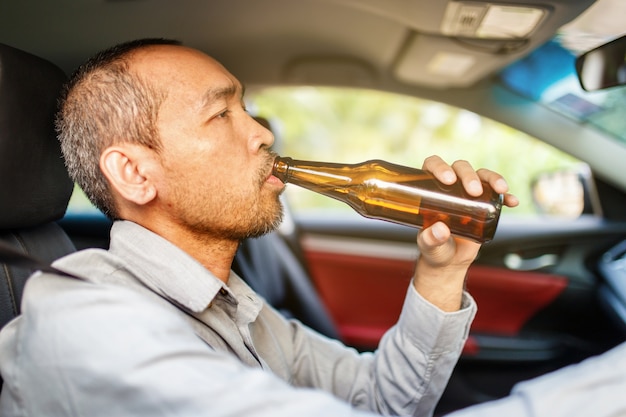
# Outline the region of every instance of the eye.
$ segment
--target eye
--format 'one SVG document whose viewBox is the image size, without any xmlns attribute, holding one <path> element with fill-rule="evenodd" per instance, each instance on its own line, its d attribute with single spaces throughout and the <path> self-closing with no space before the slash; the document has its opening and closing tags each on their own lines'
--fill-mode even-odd
<svg viewBox="0 0 626 417">
<path fill-rule="evenodd" d="M 215 117 L 220 118 L 227 118 L 230 113 L 230 110 L 227 109 L 222 112 L 216 115 L 218 116 Z"/>
</svg>

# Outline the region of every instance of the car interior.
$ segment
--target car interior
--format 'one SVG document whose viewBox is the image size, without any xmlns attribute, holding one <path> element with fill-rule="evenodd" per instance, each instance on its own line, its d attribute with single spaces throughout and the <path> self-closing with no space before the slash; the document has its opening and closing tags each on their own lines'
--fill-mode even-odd
<svg viewBox="0 0 626 417">
<path fill-rule="evenodd" d="M 502 219 L 495 240 L 486 245 L 468 275 L 468 288 L 480 307 L 462 357 L 438 408 L 441 413 L 506 395 L 515 384 L 607 350 L 626 339 L 626 301 L 621 276 L 615 278 L 615 264 L 622 260 L 626 233 L 626 175 L 616 175 L 615 170 L 626 157 L 626 146 L 618 146 L 614 136 L 626 137 L 623 123 L 592 129 L 597 119 L 571 116 L 573 110 L 594 108 L 594 102 L 551 100 L 571 113 L 565 117 L 550 106 L 534 106 L 538 100 L 530 86 L 561 75 L 556 64 L 547 72 L 536 66 L 531 52 L 551 49 L 555 38 L 575 35 L 593 18 L 595 5 L 619 6 L 622 0 L 510 0 L 503 2 L 448 0 L 332 0 L 272 1 L 230 0 L 168 2 L 164 0 L 67 0 L 62 7 L 45 0 L 0 3 L 0 327 L 19 314 L 21 293 L 33 268 L 1 255 L 4 246 L 47 264 L 75 250 L 93 247 L 107 248 L 111 221 L 99 213 L 66 213 L 70 197 L 77 193 L 65 169 L 53 125 L 56 100 L 64 80 L 81 62 L 96 51 L 122 41 L 142 37 L 177 38 L 216 57 L 244 83 L 251 95 L 267 86 L 335 86 L 402 94 L 456 106 L 514 127 L 587 162 L 593 175 L 576 171 L 576 179 L 585 189 L 583 214 L 574 222 L 557 221 L 548 217 L 534 221 Z M 294 214 L 286 201 L 286 218 L 278 232 L 242 242 L 232 267 L 253 289 L 284 314 L 360 350 L 373 350 L 383 333 L 395 322 L 415 260 L 415 230 L 396 225 L 325 215 L 307 217 Z M 590 91 L 623 85 L 612 79 L 599 86 L 597 80 L 586 83 Z M 623 31 L 623 16 L 617 30 L 611 18 L 602 28 L 612 36 Z M 600 44 L 587 34 L 579 53 Z M 269 116 L 256 119 L 280 136 Z M 521 78 L 513 77 L 520 66 L 525 70 Z M 583 72 L 582 54 L 577 69 Z"/>
<path fill-rule="evenodd" d="M 0 203 L 0 242 L 46 262 L 50 262 L 75 250 L 68 236 L 55 221 L 64 216 L 73 188 L 73 184 L 66 171 L 53 127 L 53 123 L 57 97 L 66 78 L 64 72 L 50 62 L 14 48 L 0 44 L 0 131 L 0 174 L 3 199 Z M 27 278 L 33 271 L 4 263 L 0 269 L 0 325 L 4 326 L 9 320 L 19 314 L 22 291 Z"/>
</svg>

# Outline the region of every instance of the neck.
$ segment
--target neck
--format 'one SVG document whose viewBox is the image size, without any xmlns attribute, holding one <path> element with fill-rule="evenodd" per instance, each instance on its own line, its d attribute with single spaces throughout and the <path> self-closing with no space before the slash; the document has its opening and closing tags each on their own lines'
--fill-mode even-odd
<svg viewBox="0 0 626 417">
<path fill-rule="evenodd" d="M 162 218 L 157 222 L 151 222 L 145 215 L 141 220 L 137 219 L 128 219 L 139 224 L 164 238 L 184 251 L 199 262 L 216 277 L 225 283 L 227 283 L 230 273 L 232 263 L 240 242 L 236 240 L 219 237 L 204 233 L 199 233 L 179 226 L 164 222 Z"/>
<path fill-rule="evenodd" d="M 191 233 L 169 233 L 158 231 L 156 232 L 183 250 L 199 262 L 216 277 L 225 283 L 227 283 L 230 273 L 232 263 L 236 252 L 239 245 L 238 241 Z"/>
</svg>

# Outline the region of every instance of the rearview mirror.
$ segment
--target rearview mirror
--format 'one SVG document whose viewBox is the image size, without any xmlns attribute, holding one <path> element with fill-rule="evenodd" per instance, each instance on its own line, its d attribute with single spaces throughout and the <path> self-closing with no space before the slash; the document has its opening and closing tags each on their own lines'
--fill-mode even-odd
<svg viewBox="0 0 626 417">
<path fill-rule="evenodd" d="M 626 35 L 602 45 L 579 56 L 576 60 L 576 69 L 581 86 L 585 91 L 594 91 L 622 85 L 626 85 Z"/>
</svg>

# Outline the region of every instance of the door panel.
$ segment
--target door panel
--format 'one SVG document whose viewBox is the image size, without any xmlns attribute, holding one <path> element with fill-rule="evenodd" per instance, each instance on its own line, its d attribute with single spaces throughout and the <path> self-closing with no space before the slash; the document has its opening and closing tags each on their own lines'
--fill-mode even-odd
<svg viewBox="0 0 626 417">
<path fill-rule="evenodd" d="M 303 242 L 306 259 L 314 282 L 338 326 L 344 342 L 366 349 L 374 349 L 384 332 L 396 322 L 414 269 L 416 253 L 415 246 L 398 248 L 398 252 L 389 254 L 384 241 L 326 239 L 309 235 Z M 502 268 L 474 265 L 469 269 L 467 287 L 480 307 L 472 326 L 474 332 L 513 336 L 518 334 L 526 322 L 539 311 L 552 302 L 567 287 L 567 277 L 534 272 L 508 271 Z M 331 247 L 361 247 L 364 255 L 346 254 L 330 249 Z M 400 256 L 404 252 L 408 255 L 415 252 L 413 256 Z"/>
<path fill-rule="evenodd" d="M 306 260 L 312 278 L 337 327 L 343 342 L 362 349 L 370 350 L 376 347 L 381 337 L 398 319 L 407 288 L 413 273 L 417 251 L 415 245 L 397 244 L 387 246 L 384 241 L 378 241 L 309 235 L 302 241 Z"/>
<path fill-rule="evenodd" d="M 468 273 L 467 289 L 480 307 L 478 311 L 472 326 L 472 331 L 477 332 L 511 336 L 518 335 L 523 327 L 531 317 L 551 303 L 564 291 L 568 284 L 568 278 L 560 275 L 536 272 L 513 271 L 503 268 L 478 265 L 472 265 Z"/>
</svg>

